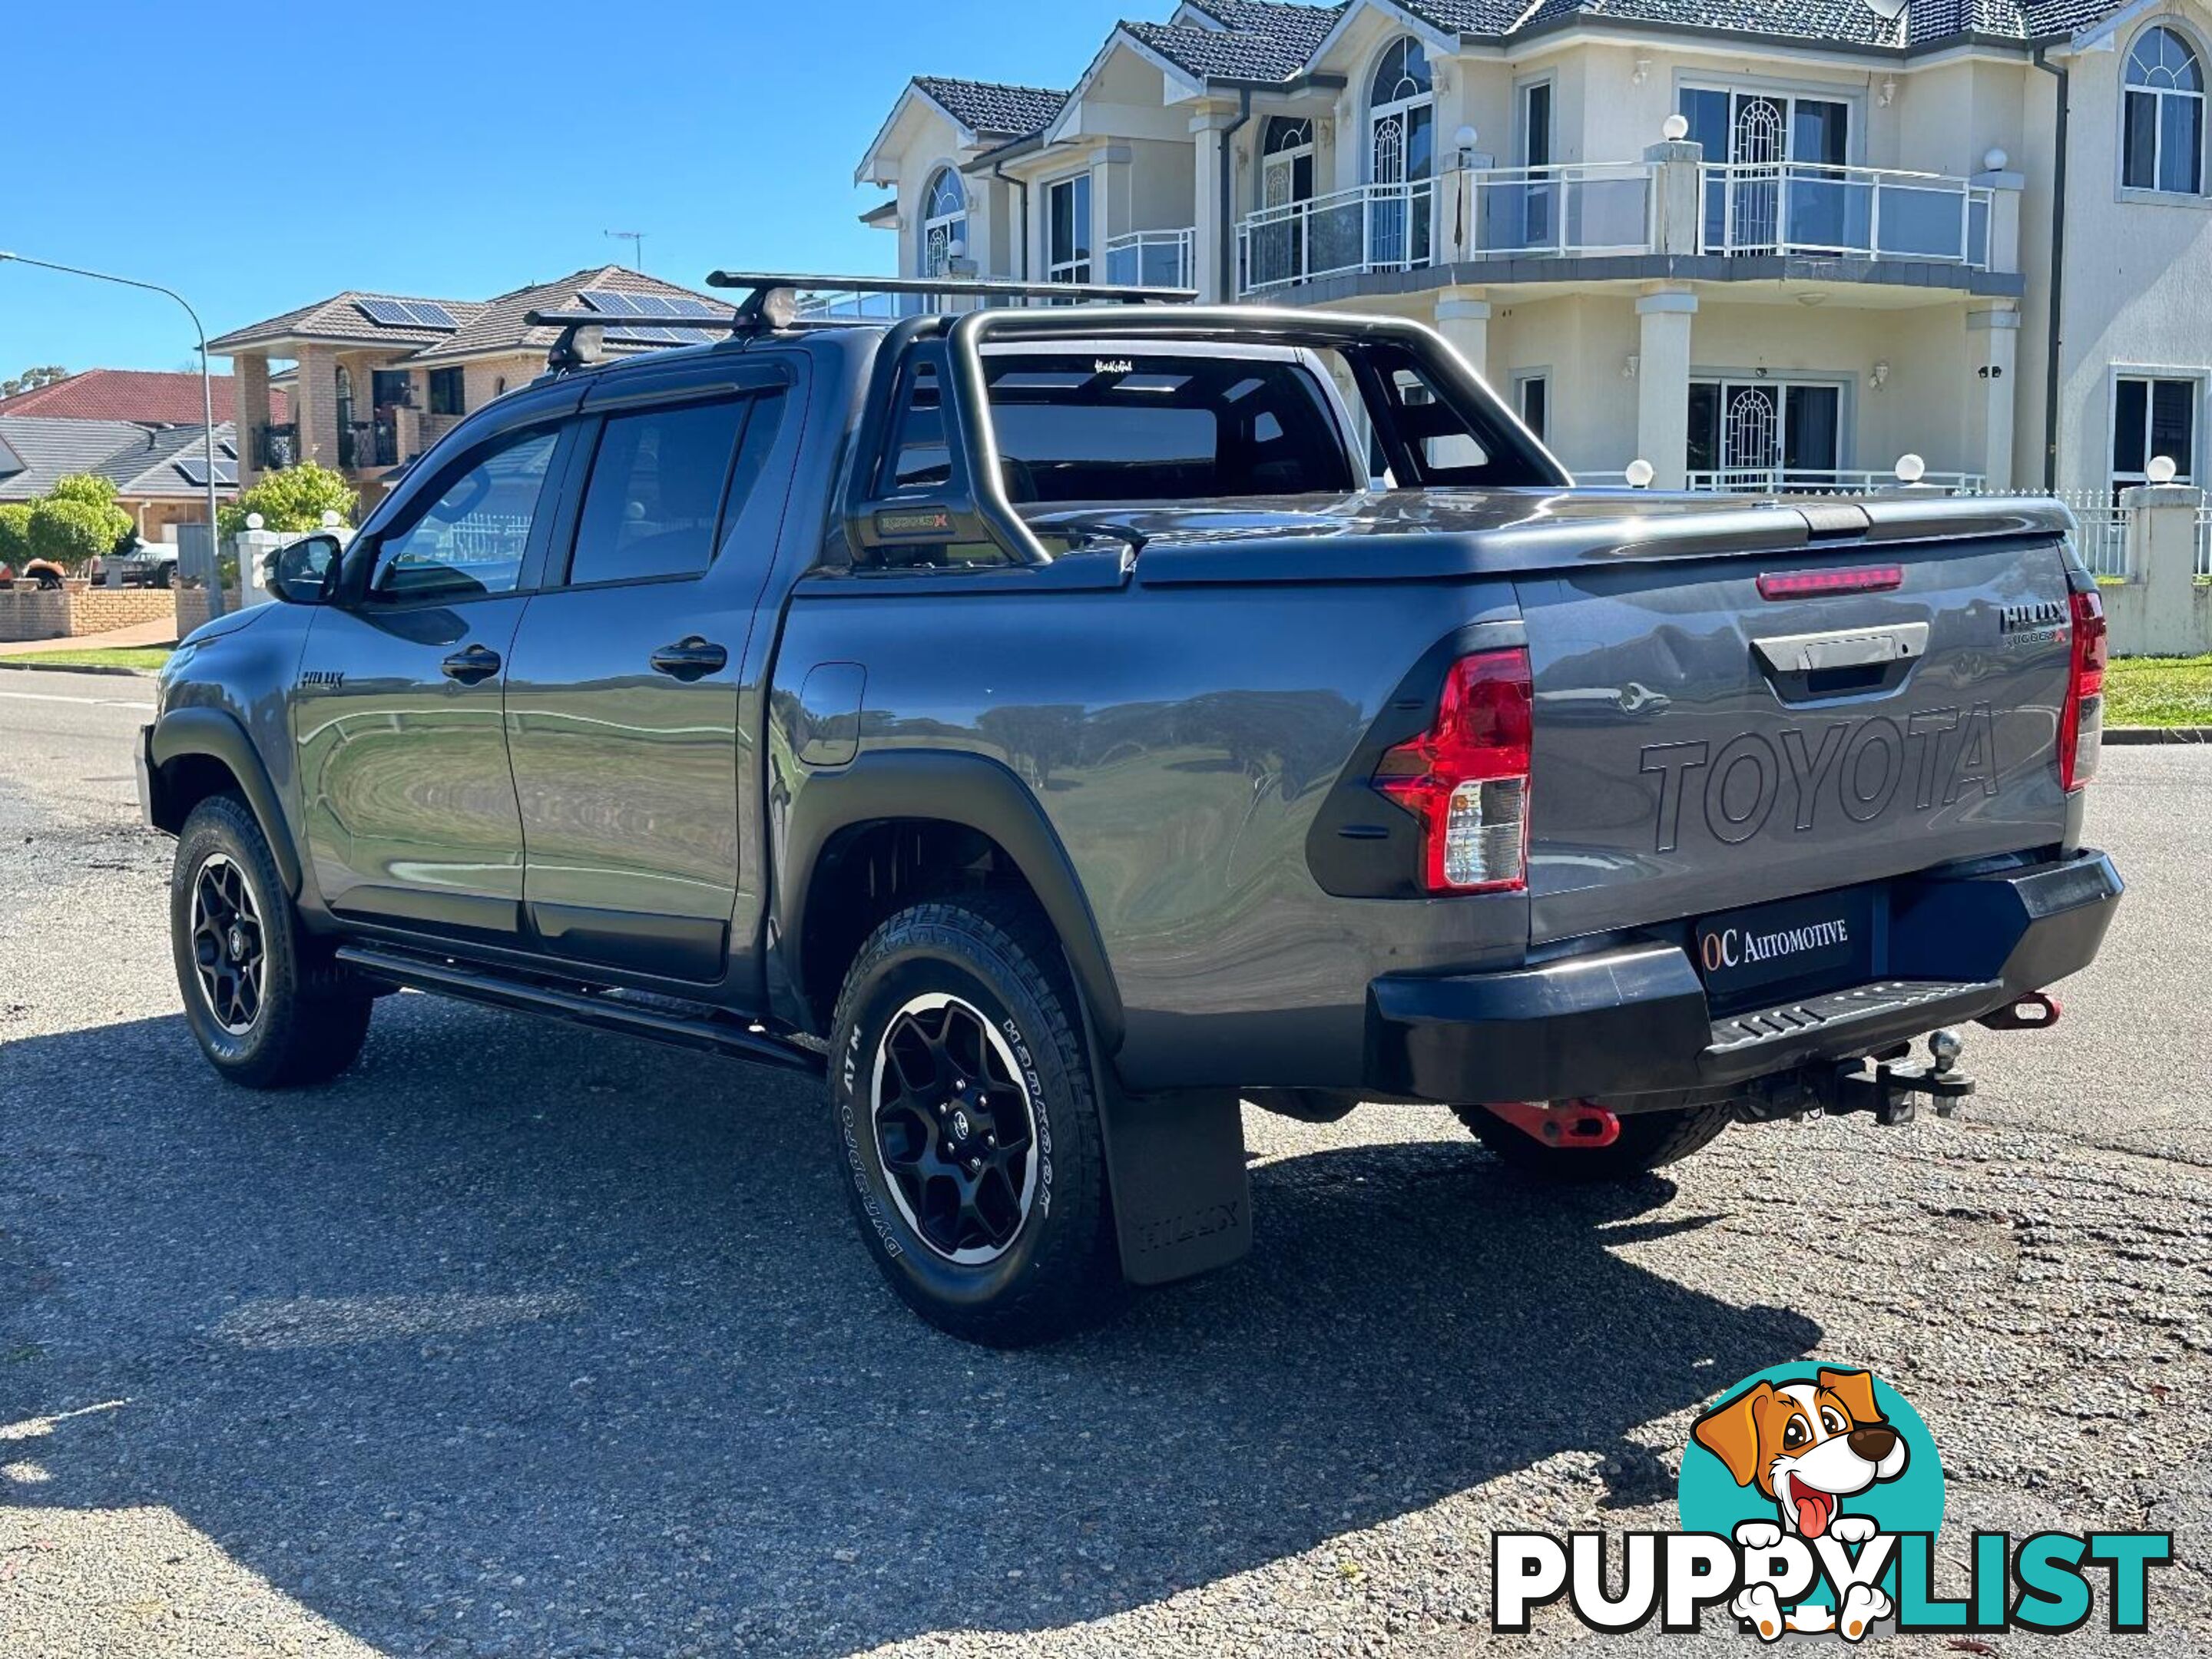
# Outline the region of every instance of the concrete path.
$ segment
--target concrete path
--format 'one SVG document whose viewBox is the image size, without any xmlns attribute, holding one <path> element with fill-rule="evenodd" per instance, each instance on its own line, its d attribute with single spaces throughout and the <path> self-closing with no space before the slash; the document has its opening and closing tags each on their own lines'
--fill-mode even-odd
<svg viewBox="0 0 2212 1659">
<path fill-rule="evenodd" d="M 48 653 L 160 646 L 173 643 L 178 636 L 178 627 L 173 617 L 92 635 L 33 641 L 0 642 L 0 657 L 32 656 Z"/>
</svg>

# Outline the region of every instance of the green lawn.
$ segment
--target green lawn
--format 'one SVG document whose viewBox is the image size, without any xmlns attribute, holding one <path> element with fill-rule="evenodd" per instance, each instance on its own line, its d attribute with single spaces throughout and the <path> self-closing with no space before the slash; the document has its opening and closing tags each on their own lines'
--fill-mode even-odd
<svg viewBox="0 0 2212 1659">
<path fill-rule="evenodd" d="M 2212 726 L 2212 656 L 2187 659 L 2160 658 L 2124 658 L 2112 659 L 2107 672 L 2105 720 L 2106 726 Z"/>
<path fill-rule="evenodd" d="M 53 651 L 32 653 L 10 659 L 25 667 L 51 665 L 107 666 L 149 671 L 158 670 L 172 653 L 172 647 L 142 647 Z"/>
</svg>

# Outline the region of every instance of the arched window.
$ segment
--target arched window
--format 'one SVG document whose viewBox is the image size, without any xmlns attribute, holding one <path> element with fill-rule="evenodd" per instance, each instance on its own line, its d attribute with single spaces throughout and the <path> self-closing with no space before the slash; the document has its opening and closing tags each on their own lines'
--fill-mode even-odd
<svg viewBox="0 0 2212 1659">
<path fill-rule="evenodd" d="M 1428 182 L 1433 176 L 1435 110 L 1432 74 L 1425 52 L 1418 40 L 1407 35 L 1393 42 L 1382 54 L 1370 85 L 1367 168 L 1376 195 L 1370 207 L 1368 261 L 1370 266 L 1405 268 L 1428 263 L 1432 216 Z"/>
<path fill-rule="evenodd" d="M 1274 208 L 1311 199 L 1314 189 L 1314 137 L 1311 119 L 1277 116 L 1269 118 L 1265 128 L 1262 151 L 1261 207 Z"/>
<path fill-rule="evenodd" d="M 2197 55 L 2174 29 L 2160 26 L 2148 28 L 2136 39 L 2126 64 L 2123 144 L 2123 183 L 2126 187 L 2181 194 L 2201 194 L 2203 190 L 2205 107 L 2204 78 Z"/>
<path fill-rule="evenodd" d="M 921 239 L 921 275 L 931 276 L 951 276 L 953 258 L 966 256 L 968 239 L 967 206 L 963 184 L 957 173 L 948 167 L 933 174 L 926 191 Z"/>
</svg>

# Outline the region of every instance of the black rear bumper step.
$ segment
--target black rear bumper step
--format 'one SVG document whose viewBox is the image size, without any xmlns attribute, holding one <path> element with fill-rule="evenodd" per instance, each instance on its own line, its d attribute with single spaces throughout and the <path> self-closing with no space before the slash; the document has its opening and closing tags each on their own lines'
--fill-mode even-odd
<svg viewBox="0 0 2212 1659">
<path fill-rule="evenodd" d="M 663 1001 L 648 1003 L 611 992 L 585 990 L 495 972 L 480 967 L 397 950 L 349 945 L 337 948 L 337 960 L 360 973 L 390 983 L 629 1035 L 648 1040 L 816 1075 L 826 1069 L 823 1055 L 768 1030 L 739 1024 L 738 1018 L 705 1008 L 692 1010 Z"/>
<path fill-rule="evenodd" d="M 1849 1061 L 1879 1054 L 1941 1026 L 1972 1022 L 2081 969 L 2094 958 L 2124 890 L 2106 856 L 2088 850 L 2047 863 L 1974 874 L 1911 876 L 1890 884 L 1890 933 L 1869 983 L 1715 1020 L 1697 969 L 1681 945 L 1653 940 L 1492 974 L 1452 977 L 1387 975 L 1369 985 L 1365 1086 L 1384 1095 L 1455 1103 L 1628 1098 L 1735 1086 L 1802 1066 Z"/>
</svg>

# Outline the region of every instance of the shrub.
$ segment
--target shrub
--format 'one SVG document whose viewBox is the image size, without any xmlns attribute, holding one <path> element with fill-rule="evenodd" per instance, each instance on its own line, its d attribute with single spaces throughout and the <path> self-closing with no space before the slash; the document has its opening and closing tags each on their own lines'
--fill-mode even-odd
<svg viewBox="0 0 2212 1659">
<path fill-rule="evenodd" d="M 339 473 L 311 462 L 267 475 L 219 511 L 220 533 L 228 538 L 244 528 L 247 514 L 259 513 L 268 530 L 295 533 L 320 529 L 325 511 L 336 511 L 343 523 L 350 524 L 358 505 L 358 494 Z"/>
<path fill-rule="evenodd" d="M 118 509 L 100 507 L 82 501 L 49 497 L 33 505 L 29 521 L 30 551 L 33 556 L 47 559 L 72 574 L 80 574 L 91 559 L 112 552 L 118 538 L 113 519 L 128 520 Z"/>
<path fill-rule="evenodd" d="M 118 495 L 118 488 L 112 481 L 96 474 L 67 475 L 57 479 L 45 499 L 75 501 L 96 507 L 114 507 Z"/>
<path fill-rule="evenodd" d="M 28 503 L 0 503 L 0 562 L 18 574 L 26 562 L 31 557 L 30 524 L 33 510 Z"/>
</svg>

